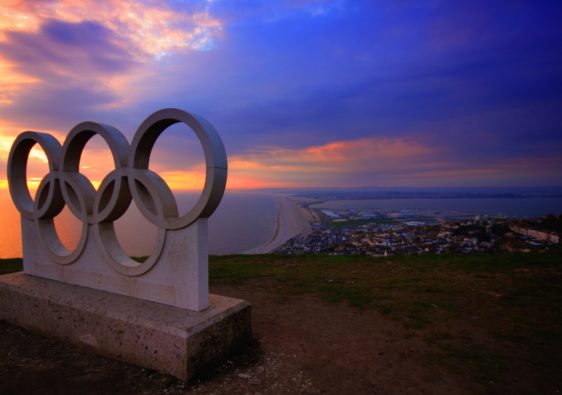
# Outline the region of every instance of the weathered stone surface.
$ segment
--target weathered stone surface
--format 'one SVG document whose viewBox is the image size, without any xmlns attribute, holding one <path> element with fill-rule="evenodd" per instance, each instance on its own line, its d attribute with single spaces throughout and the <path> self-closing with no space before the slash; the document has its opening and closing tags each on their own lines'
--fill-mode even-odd
<svg viewBox="0 0 562 395">
<path fill-rule="evenodd" d="M 251 333 L 250 308 L 248 302 L 208 294 L 208 219 L 220 203 L 225 189 L 227 176 L 227 157 L 221 138 L 212 125 L 202 117 L 171 107 L 153 113 L 139 126 L 131 145 L 119 130 L 111 126 L 95 122 L 81 122 L 71 130 L 61 145 L 57 139 L 46 133 L 27 131 L 18 135 L 11 148 L 7 165 L 10 193 L 21 217 L 24 274 L 7 275 L 0 280 L 0 319 L 46 334 L 91 347 L 100 353 L 186 379 L 202 367 L 223 355 Z M 148 167 L 155 141 L 166 128 L 180 122 L 192 129 L 202 146 L 205 157 L 205 182 L 201 195 L 189 212 L 180 215 L 173 192 L 162 178 Z M 144 217 L 159 229 L 152 253 L 142 262 L 134 261 L 122 248 L 115 232 L 114 222 L 122 216 L 133 201 Z M 96 134 L 103 139 L 111 152 L 115 168 L 106 175 L 97 190 L 80 169 L 80 159 L 87 142 Z M 72 251 L 64 246 L 56 232 L 54 219 L 65 206 L 82 222 L 79 241 Z M 27 185 L 27 163 L 32 147 L 37 144 L 45 153 L 50 172 L 41 180 L 34 200 Z"/>
<path fill-rule="evenodd" d="M 126 276 L 105 263 L 111 258 L 104 256 L 104 250 L 99 248 L 101 244 L 94 241 L 93 224 L 85 225 L 90 230 L 82 253 L 73 263 L 64 265 L 54 263 L 45 249 L 41 247 L 40 235 L 34 222 L 22 216 L 21 220 L 22 228 L 23 260 L 24 272 L 31 275 L 133 297 L 170 305 L 181 308 L 199 311 L 206 309 L 209 303 L 207 237 L 207 219 L 198 219 L 195 223 L 184 229 L 166 231 L 164 246 L 158 256 L 158 263 L 149 271 L 139 276 Z"/>
<path fill-rule="evenodd" d="M 131 144 L 119 130 L 111 126 L 95 122 L 81 122 L 70 131 L 61 145 L 57 139 L 47 133 L 27 131 L 18 135 L 10 150 L 7 166 L 9 190 L 15 205 L 21 215 L 24 273 L 36 276 L 170 305 L 184 309 L 203 311 L 209 306 L 207 220 L 218 206 L 224 193 L 228 173 L 226 152 L 219 134 L 210 123 L 200 116 L 173 107 L 152 113 L 139 127 Z M 205 158 L 205 182 L 199 198 L 189 212 L 180 215 L 173 192 L 163 179 L 149 168 L 151 152 L 158 137 L 170 126 L 181 122 L 191 128 L 202 146 Z M 142 262 L 134 261 L 123 249 L 116 235 L 114 222 L 124 214 L 133 200 L 144 217 L 158 228 L 156 242 L 149 256 Z M 100 136 L 106 143 L 112 155 L 115 168 L 106 175 L 98 189 L 80 170 L 80 159 L 87 142 L 95 135 Z M 65 206 L 82 222 L 79 241 L 74 249 L 70 250 L 61 242 L 55 228 L 54 219 Z M 41 181 L 36 193 L 36 199 L 32 198 L 27 183 L 27 163 L 32 147 L 38 144 L 46 154 L 49 171 Z"/>
<path fill-rule="evenodd" d="M 196 312 L 171 306 L 27 275 L 22 273 L 0 276 L 0 319 L 66 341 L 87 346 L 98 353 L 162 372 L 186 380 L 203 367 L 223 356 L 235 346 L 245 341 L 251 334 L 251 307 L 246 301 L 210 294 L 208 310 Z"/>
</svg>

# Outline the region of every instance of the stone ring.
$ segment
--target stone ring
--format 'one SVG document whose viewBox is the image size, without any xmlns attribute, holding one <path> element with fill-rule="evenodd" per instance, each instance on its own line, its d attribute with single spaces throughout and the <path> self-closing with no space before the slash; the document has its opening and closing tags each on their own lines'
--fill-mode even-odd
<svg viewBox="0 0 562 395">
<path fill-rule="evenodd" d="M 117 129 L 111 126 L 93 122 L 82 122 L 72 129 L 62 145 L 51 135 L 38 132 L 24 132 L 17 137 L 11 149 L 8 161 L 8 179 L 12 198 L 17 208 L 23 216 L 34 221 L 37 227 L 40 242 L 49 256 L 58 264 L 72 264 L 83 252 L 91 226 L 97 243 L 110 266 L 117 271 L 128 276 L 137 276 L 150 270 L 158 260 L 164 244 L 167 230 L 186 228 L 200 218 L 208 218 L 217 207 L 223 197 L 227 176 L 227 164 L 226 153 L 221 138 L 212 125 L 202 117 L 177 109 L 164 109 L 151 114 L 139 127 L 130 146 L 123 134 Z M 182 122 L 194 131 L 203 148 L 206 162 L 206 176 L 204 188 L 195 206 L 185 215 L 179 216 L 175 199 L 172 192 L 166 183 L 159 175 L 148 168 L 151 152 L 159 135 L 170 126 Z M 130 205 L 133 199 L 141 213 L 159 229 L 156 245 L 148 259 L 141 264 L 127 256 L 118 242 L 113 223 L 122 216 Z M 79 163 L 85 145 L 96 133 L 102 137 L 112 153 L 115 169 L 106 175 L 96 191 L 89 179 L 79 172 Z M 62 245 L 55 231 L 53 218 L 61 212 L 65 204 L 83 224 L 80 239 L 74 251 L 69 251 Z M 49 172 L 41 181 L 34 201 L 27 187 L 27 163 L 31 149 L 36 143 L 42 148 L 48 158 Z"/>
</svg>

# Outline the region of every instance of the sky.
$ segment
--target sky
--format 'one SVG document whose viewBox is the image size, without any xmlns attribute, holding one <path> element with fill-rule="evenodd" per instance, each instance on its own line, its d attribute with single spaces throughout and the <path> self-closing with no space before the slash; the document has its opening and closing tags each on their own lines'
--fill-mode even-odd
<svg viewBox="0 0 562 395">
<path fill-rule="evenodd" d="M 212 123 L 223 138 L 229 159 L 228 189 L 330 187 L 527 187 L 562 186 L 562 1 L 273 0 L 130 1 L 126 0 L 45 0 L 23 1 L 0 0 L 0 189 L 6 189 L 6 162 L 11 144 L 20 131 L 29 130 L 49 132 L 62 141 L 70 129 L 81 121 L 91 120 L 116 126 L 130 140 L 145 117 L 160 108 L 175 107 L 202 115 Z M 204 168 L 200 147 L 187 127 L 178 126 L 166 131 L 156 143 L 150 165 L 175 189 L 196 189 L 202 187 Z M 81 162 L 82 170 L 96 186 L 111 169 L 108 148 L 96 137 L 87 146 Z M 28 166 L 30 188 L 37 184 L 46 168 L 41 150 L 33 150 Z"/>
</svg>

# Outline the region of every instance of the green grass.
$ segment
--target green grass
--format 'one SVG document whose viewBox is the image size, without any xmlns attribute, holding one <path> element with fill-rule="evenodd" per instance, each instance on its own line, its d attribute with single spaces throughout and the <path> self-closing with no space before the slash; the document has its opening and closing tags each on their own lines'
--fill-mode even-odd
<svg viewBox="0 0 562 395">
<path fill-rule="evenodd" d="M 504 308 L 523 308 L 533 304 L 547 310 L 561 302 L 561 283 L 559 275 L 562 265 L 562 252 L 558 249 L 546 253 L 516 254 L 417 255 L 384 257 L 303 255 L 299 256 L 268 255 L 254 256 L 239 255 L 210 257 L 209 273 L 211 284 L 242 284 L 249 282 L 256 286 L 273 287 L 279 292 L 286 295 L 316 294 L 333 303 L 344 303 L 361 308 L 373 308 L 387 315 L 394 315 L 412 325 L 422 327 L 436 309 L 451 315 L 461 314 L 466 306 L 467 298 L 478 299 L 485 295 L 502 295 L 497 301 Z M 21 259 L 0 259 L 0 274 L 21 270 Z M 561 313 L 554 311 L 553 318 L 560 319 Z"/>
<path fill-rule="evenodd" d="M 562 324 L 562 314 L 552 307 L 562 304 L 562 285 L 557 277 L 553 277 L 547 273 L 551 270 L 561 271 L 562 263 L 560 249 L 546 253 L 526 254 L 417 255 L 377 258 L 358 256 L 327 256 L 315 255 L 293 256 L 236 256 L 212 257 L 210 263 L 210 278 L 212 284 L 243 284 L 251 281 L 253 286 L 273 287 L 277 292 L 287 295 L 318 294 L 330 302 L 344 303 L 361 308 L 373 308 L 386 315 L 400 320 L 407 326 L 421 329 L 438 316 L 457 317 L 463 314 L 479 301 L 485 304 L 493 303 L 504 308 L 517 305 L 526 306 L 541 306 L 542 311 L 552 311 L 552 318 Z"/>
<path fill-rule="evenodd" d="M 543 253 L 515 254 L 470 254 L 418 255 L 385 257 L 306 255 L 297 256 L 277 255 L 254 255 L 210 256 L 209 272 L 211 287 L 229 286 L 259 288 L 280 297 L 280 303 L 297 303 L 301 295 L 316 295 L 329 302 L 364 310 L 375 311 L 396 322 L 411 336 L 421 337 L 430 347 L 432 361 L 461 374 L 467 374 L 493 392 L 506 375 L 513 356 L 507 350 L 520 350 L 528 359 L 529 366 L 539 367 L 549 377 L 556 377 L 556 366 L 562 366 L 562 253 L 562 248 Z M 21 270 L 21 259 L 0 260 L 0 274 Z"/>
<path fill-rule="evenodd" d="M 562 248 L 543 253 L 515 254 L 419 255 L 383 257 L 306 255 L 302 256 L 236 256 L 212 257 L 210 261 L 210 277 L 212 285 L 233 284 L 243 287 L 262 287 L 272 293 L 287 297 L 309 294 L 320 296 L 330 303 L 342 303 L 358 309 L 372 309 L 399 323 L 409 336 L 421 336 L 430 347 L 430 361 L 482 384 L 490 392 L 501 392 L 501 384 L 509 381 L 509 367 L 514 358 L 510 352 L 517 350 L 529 358 L 528 363 L 538 367 L 549 377 L 556 377 L 555 367 L 562 364 Z"/>
</svg>

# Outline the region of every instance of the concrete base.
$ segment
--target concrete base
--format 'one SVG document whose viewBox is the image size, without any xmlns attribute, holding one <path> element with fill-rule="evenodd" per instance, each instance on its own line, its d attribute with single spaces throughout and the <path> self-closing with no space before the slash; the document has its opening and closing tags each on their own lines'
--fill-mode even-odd
<svg viewBox="0 0 562 395">
<path fill-rule="evenodd" d="M 251 335 L 251 307 L 246 301 L 210 294 L 209 308 L 200 312 L 195 312 L 157 303 L 35 277 L 21 273 L 0 276 L 0 319 L 16 325 L 73 343 L 86 346 L 101 354 L 187 380 L 200 369 L 224 356 L 235 346 L 241 343 Z"/>
<path fill-rule="evenodd" d="M 36 222 L 21 216 L 24 273 L 35 276 L 151 301 L 196 311 L 204 311 L 209 305 L 207 235 L 208 219 L 199 219 L 187 228 L 173 230 L 159 231 L 154 251 L 144 263 L 134 262 L 121 248 L 116 237 L 106 237 L 104 232 L 96 232 L 94 224 L 83 225 L 84 246 L 74 251 L 71 255 L 80 253 L 73 263 L 62 264 L 44 241 L 54 237 L 52 227 L 49 238 L 42 235 Z M 105 224 L 109 228 L 113 229 L 111 225 Z"/>
</svg>

